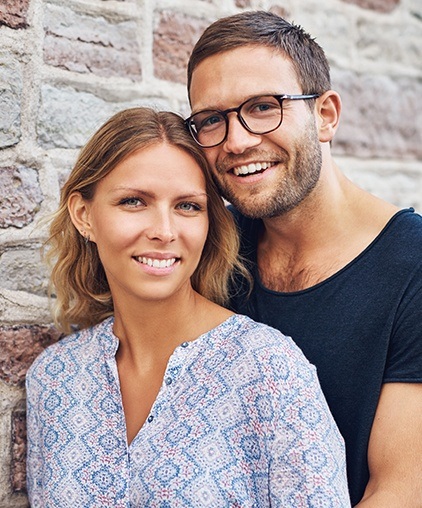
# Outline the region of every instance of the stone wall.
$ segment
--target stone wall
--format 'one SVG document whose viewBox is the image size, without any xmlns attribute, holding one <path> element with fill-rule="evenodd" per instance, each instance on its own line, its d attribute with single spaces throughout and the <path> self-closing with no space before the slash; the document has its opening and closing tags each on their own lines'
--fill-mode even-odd
<svg viewBox="0 0 422 508">
<path fill-rule="evenodd" d="M 337 160 L 345 172 L 360 185 L 400 206 L 412 206 L 422 211 L 422 111 L 420 107 L 422 92 L 422 6 L 419 0 L 284 0 L 0 0 L 0 508 L 27 507 L 25 491 L 25 409 L 23 384 L 26 370 L 36 355 L 48 344 L 59 338 L 52 326 L 46 296 L 46 270 L 41 263 L 40 250 L 47 228 L 42 221 L 57 205 L 59 189 L 70 169 L 79 148 L 105 119 L 122 108 L 145 104 L 188 114 L 185 86 L 185 68 L 190 49 L 206 25 L 219 17 L 247 9 L 271 9 L 302 25 L 314 35 L 327 52 L 332 68 L 334 88 L 342 94 L 344 106 L 342 124 L 333 147 Z"/>
</svg>

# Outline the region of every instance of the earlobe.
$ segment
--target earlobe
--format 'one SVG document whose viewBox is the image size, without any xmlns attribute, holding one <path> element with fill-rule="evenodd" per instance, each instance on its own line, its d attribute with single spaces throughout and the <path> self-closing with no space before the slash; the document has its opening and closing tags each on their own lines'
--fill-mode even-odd
<svg viewBox="0 0 422 508">
<path fill-rule="evenodd" d="M 90 219 L 89 208 L 89 204 L 82 196 L 79 192 L 73 192 L 68 199 L 67 205 L 69 213 L 71 220 L 75 227 L 80 233 L 84 237 L 85 241 L 95 241 L 94 235 L 92 229 Z"/>
<path fill-rule="evenodd" d="M 339 94 L 333 90 L 329 90 L 323 94 L 317 100 L 317 111 L 319 126 L 318 133 L 319 131 L 319 142 L 330 142 L 333 138 L 338 128 L 341 110 L 341 100 Z"/>
</svg>

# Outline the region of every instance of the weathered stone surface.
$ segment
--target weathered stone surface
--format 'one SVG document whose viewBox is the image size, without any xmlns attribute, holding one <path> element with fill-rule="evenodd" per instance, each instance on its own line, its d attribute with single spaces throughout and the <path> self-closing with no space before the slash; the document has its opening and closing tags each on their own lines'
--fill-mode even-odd
<svg viewBox="0 0 422 508">
<path fill-rule="evenodd" d="M 27 250 L 16 250 L 4 252 L 0 257 L 0 280 L 3 288 L 20 291 L 24 291 L 41 296 L 46 296 L 47 292 L 48 276 L 46 267 L 41 258 L 40 249 L 29 249 Z"/>
<path fill-rule="evenodd" d="M 166 101 L 157 101 L 147 99 L 118 103 L 105 101 L 94 94 L 78 91 L 70 87 L 56 88 L 46 84 L 41 91 L 41 102 L 37 125 L 38 141 L 44 148 L 79 148 L 85 144 L 89 138 L 101 125 L 104 121 L 122 109 L 143 105 L 166 107 Z"/>
<path fill-rule="evenodd" d="M 71 87 L 55 88 L 46 84 L 41 91 L 41 102 L 37 125 L 38 141 L 45 148 L 59 147 L 64 148 L 78 148 L 85 144 L 90 136 L 108 117 L 111 107 L 104 101 L 92 94 L 83 92 L 78 92 Z"/>
<path fill-rule="evenodd" d="M 25 291 L 17 291 L 4 288 L 0 286 L 0 323 L 12 325 L 18 323 L 22 324 L 43 323 L 49 323 L 52 321 L 51 314 L 50 303 L 48 298 L 29 293 Z"/>
<path fill-rule="evenodd" d="M 23 166 L 17 167 L 6 167 L 0 168 L 0 187 L 2 191 L 0 195 L 0 228 L 7 228 L 12 226 L 17 228 L 21 228 L 31 222 L 38 210 L 43 198 L 38 179 L 37 171 L 33 169 Z"/>
<path fill-rule="evenodd" d="M 0 149 L 14 145 L 20 140 L 21 134 L 21 117 L 20 113 L 21 109 L 22 81 L 21 71 L 19 62 L 2 50 L 0 53 Z"/>
<path fill-rule="evenodd" d="M 135 21 L 112 22 L 103 17 L 95 17 L 84 14 L 77 13 L 66 7 L 47 4 L 45 10 L 44 26 L 46 34 L 44 42 L 44 58 L 46 63 L 69 70 L 82 73 L 92 73 L 102 76 L 113 76 L 126 77 L 135 81 L 141 79 L 140 50 L 136 34 L 137 26 Z"/>
<path fill-rule="evenodd" d="M 346 158 L 338 157 L 335 152 L 334 155 L 341 169 L 351 180 L 364 189 L 379 197 L 400 207 L 401 208 L 412 207 L 418 210 L 422 210 L 422 175 L 418 169 L 418 164 L 411 162 L 403 163 L 399 161 L 394 161 L 386 159 L 381 160 L 371 159 L 364 159 L 358 160 L 350 157 Z"/>
<path fill-rule="evenodd" d="M 276 5 L 271 6 L 270 11 L 287 20 L 289 20 L 290 16 L 290 12 L 283 6 L 275 4 Z"/>
<path fill-rule="evenodd" d="M 0 6 L 0 25 L 6 25 L 10 27 L 15 29 L 20 28 L 24 28 L 28 26 L 27 20 L 27 16 L 29 4 L 29 0 L 2 0 Z"/>
<path fill-rule="evenodd" d="M 20 407 L 15 409 L 12 414 L 12 450 L 11 473 L 11 477 L 12 489 L 14 493 L 21 493 L 26 492 L 26 423 L 26 413 L 24 407 Z"/>
<path fill-rule="evenodd" d="M 0 327 L 0 378 L 8 384 L 21 386 L 24 382 L 26 373 L 28 369 L 36 357 L 49 345 L 57 341 L 60 336 L 59 332 L 52 326 L 29 325 L 25 326 Z"/>
<path fill-rule="evenodd" d="M 366 16 L 359 16 L 355 29 L 355 36 L 356 40 L 354 46 L 358 60 L 363 63 L 367 61 L 374 64 L 378 68 L 383 65 L 387 72 L 397 66 L 404 68 L 417 70 L 421 70 L 422 52 L 421 21 L 413 22 L 408 18 L 398 23 L 396 17 L 390 16 L 382 17 L 382 22 L 376 24 Z"/>
<path fill-rule="evenodd" d="M 422 81 L 404 77 L 394 77 L 379 75 L 361 75 L 348 71 L 337 71 L 333 72 L 333 87 L 340 91 L 343 101 L 343 109 L 340 127 L 333 144 L 337 153 L 359 157 L 374 157 L 412 159 L 422 159 L 422 112 L 419 106 L 422 93 Z"/>
<path fill-rule="evenodd" d="M 354 4 L 365 9 L 370 9 L 379 12 L 385 13 L 393 11 L 400 2 L 400 0 L 342 0 L 343 2 Z"/>
<path fill-rule="evenodd" d="M 194 45 L 206 27 L 210 24 L 209 20 L 201 19 L 190 16 L 174 11 L 165 10 L 158 12 L 155 22 L 153 39 L 154 74 L 158 78 L 184 84 L 186 81 L 186 69 L 189 56 Z"/>
</svg>

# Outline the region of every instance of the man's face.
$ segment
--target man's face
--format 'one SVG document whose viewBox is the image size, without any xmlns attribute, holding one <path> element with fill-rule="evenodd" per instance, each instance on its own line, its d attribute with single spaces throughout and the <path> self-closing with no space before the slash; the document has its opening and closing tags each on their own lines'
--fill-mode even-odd
<svg viewBox="0 0 422 508">
<path fill-rule="evenodd" d="M 229 128 L 226 140 L 216 147 L 203 149 L 212 168 L 222 195 L 246 216 L 257 218 L 268 218 L 280 215 L 294 208 L 308 196 L 318 181 L 321 168 L 321 149 L 319 141 L 315 117 L 304 100 L 284 100 L 283 105 L 283 121 L 279 128 L 269 134 L 259 135 L 248 132 L 240 123 L 235 112 L 229 114 Z M 200 63 L 193 73 L 190 94 L 193 113 L 210 109 L 223 110 L 237 106 L 251 97 L 263 95 L 303 94 L 290 60 L 275 50 L 261 46 L 244 46 L 209 57 Z"/>
</svg>

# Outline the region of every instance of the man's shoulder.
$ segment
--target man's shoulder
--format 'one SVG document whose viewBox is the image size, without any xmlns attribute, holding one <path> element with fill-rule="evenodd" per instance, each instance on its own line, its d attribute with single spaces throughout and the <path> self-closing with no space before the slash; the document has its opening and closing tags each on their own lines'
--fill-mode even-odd
<svg viewBox="0 0 422 508">
<path fill-rule="evenodd" d="M 411 234 L 411 238 L 418 241 L 422 241 L 422 216 L 412 208 L 406 208 L 408 209 L 403 209 L 396 213 L 392 218 L 390 222 L 393 227 L 392 229 L 397 233 L 401 233 L 406 235 Z"/>
<path fill-rule="evenodd" d="M 393 250 L 395 254 L 406 259 L 412 259 L 418 263 L 422 263 L 421 253 L 422 245 L 422 216 L 411 208 L 401 210 L 394 215 L 387 224 L 381 233 L 378 239 L 386 255 Z"/>
</svg>

